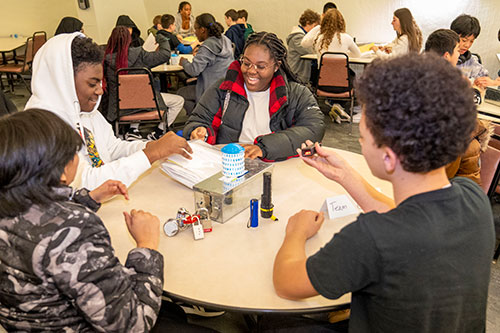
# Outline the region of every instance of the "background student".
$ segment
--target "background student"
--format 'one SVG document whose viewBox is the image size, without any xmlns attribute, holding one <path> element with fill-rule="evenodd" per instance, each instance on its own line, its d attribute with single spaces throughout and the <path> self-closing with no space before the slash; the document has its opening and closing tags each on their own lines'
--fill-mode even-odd
<svg viewBox="0 0 500 333">
<path fill-rule="evenodd" d="M 117 107 L 117 79 L 116 74 L 119 69 L 129 67 L 142 67 L 151 68 L 170 61 L 171 51 L 168 36 L 160 29 L 155 37 L 158 44 L 158 49 L 153 52 L 149 52 L 140 47 L 131 47 L 131 35 L 125 27 L 120 26 L 114 28 L 108 40 L 105 52 L 104 64 L 103 89 L 108 93 L 104 94 L 102 111 L 108 121 L 112 124 L 117 118 L 118 114 Z M 165 93 L 160 93 L 155 89 L 160 108 L 167 111 L 167 126 L 171 125 L 183 107 L 184 101 L 182 97 L 178 95 Z M 123 136 L 127 140 L 134 140 L 143 139 L 139 129 L 139 123 L 131 124 L 130 129 Z M 156 140 L 160 138 L 166 126 L 164 122 L 160 122 L 159 126 L 146 136 L 150 140 Z M 123 115 L 134 113 L 138 111 L 125 111 Z"/>
<path fill-rule="evenodd" d="M 287 60 L 292 71 L 297 75 L 298 79 L 305 83 L 310 81 L 311 73 L 311 61 L 306 59 L 301 59 L 302 55 L 310 54 L 315 52 L 313 47 L 305 47 L 301 46 L 301 41 L 308 32 L 320 23 L 320 16 L 321 15 L 307 8 L 299 18 L 299 25 L 293 27 L 291 32 L 286 39 L 288 48 L 288 55 Z M 315 64 L 317 67 L 317 62 Z"/>
<path fill-rule="evenodd" d="M 57 35 L 63 33 L 67 33 L 80 32 L 84 33 L 83 24 L 83 22 L 76 18 L 72 17 L 64 17 L 60 22 L 56 30 L 54 35 Z"/>
<path fill-rule="evenodd" d="M 182 54 L 187 54 L 192 53 L 195 48 L 200 45 L 200 42 L 197 40 L 189 45 L 185 45 L 179 41 L 178 37 L 174 34 L 175 28 L 175 20 L 174 16 L 167 14 L 161 15 L 161 29 L 163 33 L 167 38 L 169 42 L 170 48 L 173 51 L 177 51 Z"/>
<path fill-rule="evenodd" d="M 238 14 L 235 9 L 231 9 L 225 12 L 225 22 L 228 28 L 224 34 L 231 40 L 234 45 L 234 58 L 238 59 L 242 52 L 245 42 L 245 36 L 246 28 L 243 23 L 237 23 L 238 18 Z"/>
<path fill-rule="evenodd" d="M 143 45 L 144 41 L 141 37 L 141 32 L 137 27 L 136 25 L 128 15 L 120 15 L 117 20 L 115 27 L 122 26 L 127 27 L 129 30 L 132 38 L 131 47 L 138 47 Z"/>
<path fill-rule="evenodd" d="M 194 21 L 195 21 L 194 17 L 191 12 L 192 7 L 190 3 L 186 1 L 179 2 L 178 12 L 175 19 L 176 29 L 176 33 L 178 38 L 182 43 L 182 39 L 189 36 L 193 36 L 195 33 Z"/>
<path fill-rule="evenodd" d="M 156 37 L 156 34 L 159 29 L 161 29 L 161 15 L 156 15 L 153 19 L 153 26 L 148 29 L 147 32 L 149 36 L 150 32 L 152 35 Z"/>
<path fill-rule="evenodd" d="M 444 60 L 434 55 L 414 53 L 384 61 L 375 61 L 365 69 L 357 87 L 358 96 L 363 105 L 360 127 L 360 141 L 363 154 L 372 173 L 377 177 L 392 182 L 394 197 L 393 203 L 372 187 L 345 161 L 332 150 L 315 144 L 317 155 L 311 158 L 303 157 L 304 162 L 316 168 L 328 178 L 342 185 L 364 211 L 315 254 L 307 258 L 305 248 L 307 239 L 314 236 L 324 220 L 323 213 L 303 210 L 289 219 L 283 244 L 275 259 L 273 279 L 277 294 L 287 299 L 300 299 L 320 294 L 333 300 L 348 292 L 352 293 L 349 331 L 358 332 L 460 331 L 485 332 L 486 310 L 491 262 L 495 240 L 490 202 L 480 187 L 469 179 L 459 178 L 448 181 L 444 167 L 465 150 L 477 116 L 469 85 L 460 72 Z"/>
<path fill-rule="evenodd" d="M 246 43 L 242 60 L 233 62 L 227 71 L 226 76 L 217 81 L 206 90 L 189 119 L 183 131 L 184 138 L 204 140 L 211 144 L 237 142 L 244 143 L 245 156 L 252 159 L 259 157 L 268 160 L 282 160 L 296 154 L 295 150 L 305 138 L 321 140 L 324 134 L 323 116 L 314 97 L 308 88 L 299 83 L 286 62 L 287 51 L 282 41 L 274 33 L 259 32 L 251 35 Z"/>
<path fill-rule="evenodd" d="M 393 42 L 382 47 L 372 46 L 371 50 L 375 52 L 376 56 L 384 59 L 409 53 L 410 52 L 420 52 L 422 45 L 422 34 L 420 29 L 416 23 L 409 9 L 405 8 L 401 8 L 394 11 L 393 19 L 391 23 L 397 35 L 396 39 Z"/>
<path fill-rule="evenodd" d="M 352 37 L 346 33 L 346 26 L 345 21 L 341 13 L 336 9 L 329 9 L 324 15 L 320 25 L 314 27 L 305 35 L 301 42 L 301 46 L 306 48 L 313 47 L 318 56 L 318 60 L 323 52 L 342 52 L 347 54 L 352 57 L 360 57 L 361 53 L 358 46 L 355 43 Z"/>
<path fill-rule="evenodd" d="M 103 90 L 101 86 L 103 75 L 103 52 L 98 45 L 78 32 L 71 34 L 62 34 L 51 38 L 40 48 L 33 62 L 32 87 L 33 94 L 26 104 L 26 108 L 38 108 L 52 111 L 67 122 L 79 133 L 86 145 L 79 151 L 80 165 L 75 181 L 80 186 L 93 190 L 109 179 L 115 179 L 129 186 L 133 182 L 157 160 L 175 153 L 181 154 L 189 159 L 192 150 L 184 139 L 170 132 L 157 141 L 144 142 L 140 141 L 128 142 L 116 138 L 110 124 L 97 109 Z"/>
<path fill-rule="evenodd" d="M 247 40 L 249 35 L 251 35 L 254 31 L 252 25 L 247 22 L 248 20 L 248 12 L 244 9 L 242 9 L 237 11 L 238 15 L 237 23 L 240 24 L 240 23 L 245 25 L 245 32 L 244 36 L 245 40 Z"/>
<path fill-rule="evenodd" d="M 481 31 L 480 23 L 478 19 L 472 16 L 464 14 L 457 17 L 451 24 L 450 29 L 456 32 L 460 37 L 460 56 L 457 65 L 458 68 L 462 70 L 465 76 L 471 80 L 476 85 L 482 88 L 489 86 L 494 86 L 500 83 L 500 80 L 497 82 L 489 77 L 488 71 L 481 63 L 478 55 L 470 53 L 470 50 L 475 40 L 479 35 Z"/>
<path fill-rule="evenodd" d="M 194 22 L 196 36 L 202 44 L 191 62 L 181 56 L 180 63 L 189 76 L 197 77 L 196 85 L 189 85 L 178 90 L 178 94 L 184 98 L 185 102 L 184 107 L 188 115 L 190 114 L 206 89 L 217 80 L 223 77 L 230 63 L 234 60 L 231 42 L 227 37 L 222 34 L 224 30 L 222 26 L 218 23 L 212 15 L 207 12 L 196 17 L 195 24 Z"/>
<path fill-rule="evenodd" d="M 484 120 L 476 119 L 476 124 L 475 128 L 471 134 L 468 147 L 464 153 L 460 155 L 457 159 L 447 165 L 445 170 L 448 178 L 461 177 L 469 178 L 480 185 L 481 183 L 480 173 L 481 169 L 480 158 L 481 153 L 486 151 L 490 137 L 490 122 Z M 439 29 L 430 34 L 425 45 L 425 52 L 432 52 L 442 57 L 455 67 L 459 57 L 460 38 L 458 34 L 452 30 L 446 29 Z"/>
</svg>

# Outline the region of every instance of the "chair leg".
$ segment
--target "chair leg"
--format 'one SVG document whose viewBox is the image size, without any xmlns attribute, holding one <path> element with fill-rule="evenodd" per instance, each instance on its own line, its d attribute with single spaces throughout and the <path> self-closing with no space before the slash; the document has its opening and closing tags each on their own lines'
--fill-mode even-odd
<svg viewBox="0 0 500 333">
<path fill-rule="evenodd" d="M 31 85 L 28 85 L 26 81 L 23 77 L 22 74 L 17 74 L 21 79 L 27 89 L 30 94 L 32 94 L 32 92 L 30 86 Z"/>
<path fill-rule="evenodd" d="M 115 122 L 115 136 L 118 137 L 119 135 L 119 123 L 117 119 Z"/>
<path fill-rule="evenodd" d="M 493 263 L 496 263 L 497 262 L 500 255 L 500 243 L 499 243 L 496 249 L 495 253 L 493 257 Z"/>
<path fill-rule="evenodd" d="M 353 118 L 353 114 L 354 100 L 354 96 L 352 96 L 350 100 L 350 108 L 349 112 L 350 118 L 350 128 L 349 135 L 352 135 Z"/>
</svg>

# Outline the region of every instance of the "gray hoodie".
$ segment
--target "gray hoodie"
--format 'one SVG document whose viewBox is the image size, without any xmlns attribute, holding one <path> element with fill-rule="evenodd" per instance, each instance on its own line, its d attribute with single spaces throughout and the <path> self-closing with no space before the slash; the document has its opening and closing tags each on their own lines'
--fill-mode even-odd
<svg viewBox="0 0 500 333">
<path fill-rule="evenodd" d="M 231 41 L 226 36 L 223 35 L 219 38 L 213 36 L 206 39 L 200 47 L 192 62 L 184 62 L 183 67 L 186 73 L 193 77 L 197 77 L 196 92 L 196 102 L 198 102 L 204 91 L 217 80 L 224 77 L 229 66 L 234 59 Z"/>
<path fill-rule="evenodd" d="M 297 75 L 300 80 L 304 82 L 308 82 L 310 78 L 311 68 L 311 61 L 299 58 L 303 55 L 310 54 L 316 52 L 311 48 L 305 48 L 301 46 L 301 42 L 305 34 L 303 30 L 298 26 L 293 27 L 291 32 L 288 36 L 286 40 L 288 48 L 288 53 L 287 60 L 289 65 L 293 72 Z"/>
</svg>

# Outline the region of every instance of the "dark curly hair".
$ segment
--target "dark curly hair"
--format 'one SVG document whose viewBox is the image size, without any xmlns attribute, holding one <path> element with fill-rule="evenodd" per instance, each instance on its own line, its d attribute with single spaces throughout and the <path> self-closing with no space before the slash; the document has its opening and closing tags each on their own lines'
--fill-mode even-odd
<svg viewBox="0 0 500 333">
<path fill-rule="evenodd" d="M 61 186 L 60 179 L 66 166 L 74 157 L 77 152 L 82 148 L 83 142 L 77 132 L 68 124 L 52 112 L 38 109 L 30 109 L 25 111 L 16 113 L 0 118 L 0 133 L 2 133 L 2 140 L 0 140 L 0 218 L 7 217 L 14 217 L 24 212 L 33 204 L 43 205 L 63 199 L 50 189 Z"/>
<path fill-rule="evenodd" d="M 276 34 L 268 32 L 258 32 L 250 35 L 247 40 L 245 44 L 243 52 L 251 45 L 255 44 L 264 46 L 268 48 L 274 60 L 278 63 L 280 63 L 280 68 L 283 73 L 287 76 L 288 80 L 297 82 L 302 83 L 290 68 L 287 61 L 287 50 L 282 40 L 278 38 Z"/>
<path fill-rule="evenodd" d="M 71 46 L 71 52 L 73 67 L 74 75 L 84 67 L 80 67 L 89 64 L 95 65 L 98 64 L 102 64 L 104 56 L 103 50 L 90 38 L 81 36 L 82 37 L 78 36 L 73 39 Z"/>
<path fill-rule="evenodd" d="M 468 81 L 463 77 L 461 72 L 442 58 L 432 53 L 418 54 L 413 53 L 388 60 L 375 60 L 368 66 L 356 84 L 357 95 L 363 106 L 367 127 L 379 146 L 386 145 L 398 155 L 404 170 L 416 173 L 424 173 L 446 165 L 465 152 L 477 117 L 476 107 L 473 100 L 473 91 Z"/>
<path fill-rule="evenodd" d="M 204 13 L 196 17 L 195 22 L 198 26 L 207 29 L 208 37 L 212 37 L 221 38 L 221 36 L 224 31 L 224 29 L 220 23 L 216 22 L 214 16 L 208 13 Z"/>
</svg>

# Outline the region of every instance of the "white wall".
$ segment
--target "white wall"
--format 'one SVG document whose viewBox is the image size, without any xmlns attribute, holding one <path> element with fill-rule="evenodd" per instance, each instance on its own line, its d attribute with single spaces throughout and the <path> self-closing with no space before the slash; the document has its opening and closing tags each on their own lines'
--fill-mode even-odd
<svg viewBox="0 0 500 333">
<path fill-rule="evenodd" d="M 393 11 L 401 7 L 407 7 L 411 10 L 423 32 L 425 38 L 436 28 L 448 28 L 452 20 L 461 13 L 467 13 L 477 17 L 480 21 L 482 26 L 481 34 L 472 47 L 472 51 L 480 54 L 492 77 L 496 77 L 500 64 L 495 55 L 500 52 L 500 43 L 497 38 L 497 33 L 500 26 L 500 0 L 494 0 L 356 0 L 335 0 L 346 20 L 348 32 L 359 41 L 388 42 L 396 36 L 390 24 Z M 82 20 L 87 34 L 101 44 L 105 44 L 119 14 L 125 14 L 130 16 L 142 32 L 143 38 L 155 15 L 169 13 L 174 15 L 177 11 L 179 0 L 90 0 L 91 8 L 87 10 L 77 9 L 77 0 L 26 0 L 16 1 L 0 0 L 0 36 L 5 36 L 15 32 L 28 35 L 37 30 L 45 30 L 52 36 L 60 19 L 64 16 L 76 16 Z M 307 8 L 320 12 L 326 0 L 295 1 L 289 0 L 254 0 L 247 2 L 236 0 L 189 0 L 192 5 L 195 16 L 205 12 L 212 13 L 218 21 L 224 24 L 224 12 L 229 8 L 240 9 L 244 7 L 249 13 L 249 21 L 256 31 L 274 31 L 280 38 L 285 39 L 292 27 L 298 23 L 299 16 Z"/>
</svg>

